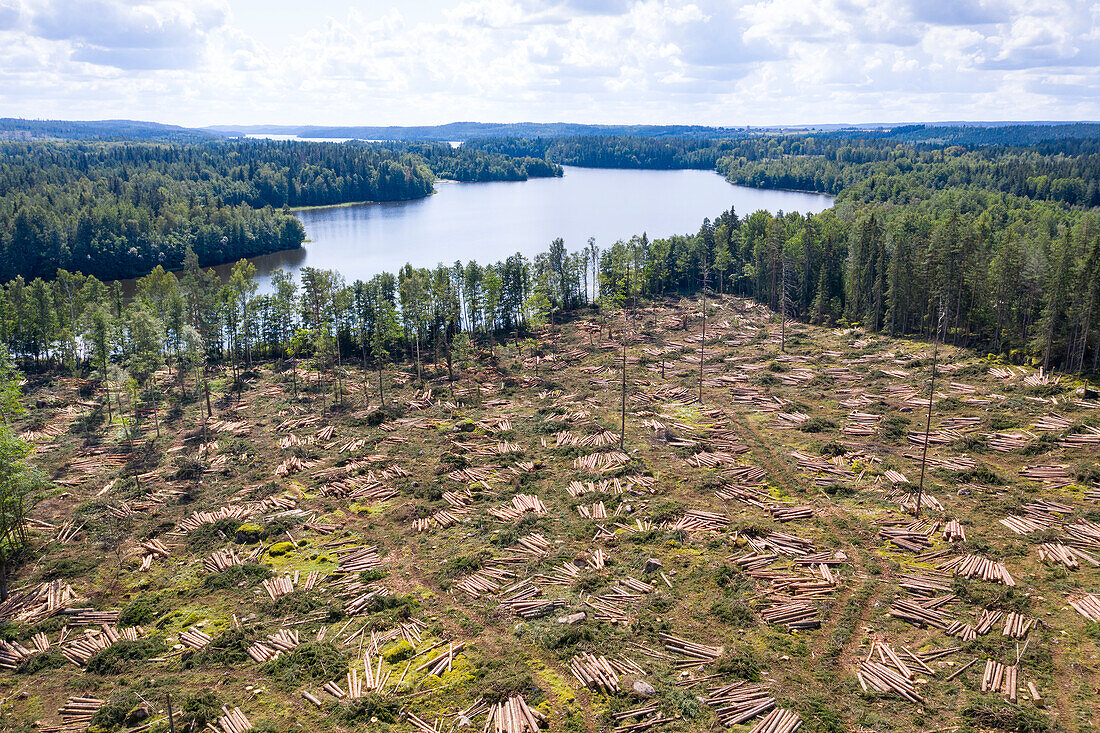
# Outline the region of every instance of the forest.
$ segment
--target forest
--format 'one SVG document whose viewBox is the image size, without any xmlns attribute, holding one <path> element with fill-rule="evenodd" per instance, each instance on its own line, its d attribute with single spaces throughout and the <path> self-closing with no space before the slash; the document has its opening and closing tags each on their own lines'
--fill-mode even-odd
<svg viewBox="0 0 1100 733">
<path fill-rule="evenodd" d="M 179 270 L 189 248 L 204 266 L 301 246 L 305 234 L 298 220 L 282 208 L 423 198 L 431 193 L 436 177 L 465 181 L 525 180 L 530 176 L 561 176 L 561 168 L 543 160 L 513 159 L 501 154 L 457 149 L 442 145 L 280 142 L 255 140 L 183 145 L 130 142 L 0 142 L 0 279 L 51 277 L 60 269 L 76 270 L 102 278 L 126 278 L 147 273 L 157 266 Z"/>
<path fill-rule="evenodd" d="M 959 346 L 979 348 L 1021 364 L 1029 361 L 1079 372 L 1096 370 L 1100 360 L 1100 224 L 1097 214 L 1100 156 L 1095 138 L 1046 142 L 1040 147 L 916 147 L 882 139 L 832 134 L 781 136 L 718 143 L 607 137 L 542 140 L 496 139 L 465 144 L 393 143 L 375 146 L 287 143 L 241 143 L 197 148 L 116 146 L 93 149 L 25 146 L 7 162 L 3 188 L 7 285 L 0 331 L 14 354 L 33 363 L 76 365 L 88 354 L 88 307 L 103 309 L 114 326 L 111 357 L 127 354 L 126 326 L 137 309 L 156 322 L 164 357 L 179 359 L 187 325 L 205 358 L 219 360 L 303 351 L 327 350 L 333 361 L 359 354 L 364 363 L 425 348 L 448 352 L 455 337 L 497 338 L 580 308 L 707 290 L 753 298 L 787 317 L 824 325 L 854 325 L 895 335 L 937 336 Z M 835 193 L 835 208 L 817 215 L 728 211 L 704 222 L 696 233 L 651 240 L 645 235 L 568 252 L 559 239 L 533 260 L 517 254 L 499 263 L 465 262 L 380 274 L 369 282 L 345 283 L 339 273 L 310 271 L 300 285 L 278 272 L 274 292 L 258 295 L 246 262 L 239 262 L 232 282 L 223 284 L 201 266 L 300 243 L 301 226 L 277 206 L 423 195 L 436 174 L 467 181 L 561 174 L 559 163 L 664 161 L 672 167 L 685 165 L 705 155 L 730 182 Z M 100 283 L 102 270 L 80 263 L 119 256 L 118 242 L 141 241 L 147 235 L 148 247 L 130 246 L 129 272 L 153 271 L 159 297 L 125 303 L 117 286 Z M 93 186 L 77 169 L 115 172 Z M 123 170 L 134 156 L 143 160 L 140 174 Z M 61 156 L 66 164 L 45 165 L 50 156 Z M 356 176 L 358 168 L 369 168 L 373 177 Z M 78 191 L 65 198 L 54 189 Z"/>
</svg>

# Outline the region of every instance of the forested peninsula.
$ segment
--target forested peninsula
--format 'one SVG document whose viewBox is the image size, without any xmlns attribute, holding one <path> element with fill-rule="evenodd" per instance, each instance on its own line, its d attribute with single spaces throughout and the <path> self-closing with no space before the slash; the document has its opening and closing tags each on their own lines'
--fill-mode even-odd
<svg viewBox="0 0 1100 733">
<path fill-rule="evenodd" d="M 458 150 L 446 144 L 376 145 L 243 140 L 187 144 L 148 142 L 53 141 L 0 143 L 0 279 L 54 277 L 58 269 L 76 270 L 102 278 L 123 278 L 145 274 L 157 266 L 179 270 L 190 248 L 203 266 L 299 247 L 306 236 L 301 224 L 285 208 L 367 201 L 400 201 L 429 196 L 437 177 L 461 181 L 524 180 L 531 176 L 561 176 L 561 167 L 543 160 L 519 159 L 488 151 Z"/>
</svg>

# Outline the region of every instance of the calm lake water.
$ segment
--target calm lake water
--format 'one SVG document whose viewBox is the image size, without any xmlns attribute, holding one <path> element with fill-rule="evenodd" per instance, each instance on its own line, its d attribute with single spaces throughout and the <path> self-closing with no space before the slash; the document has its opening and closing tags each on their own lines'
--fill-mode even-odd
<svg viewBox="0 0 1100 733">
<path fill-rule="evenodd" d="M 570 251 L 582 248 L 592 236 L 601 248 L 645 231 L 651 239 L 696 232 L 705 216 L 712 218 L 733 206 L 740 216 L 759 210 L 817 213 L 833 205 L 831 196 L 733 186 L 714 172 L 597 169 L 566 167 L 564 177 L 516 182 L 469 183 L 437 182 L 437 193 L 422 200 L 313 209 L 297 212 L 308 234 L 304 249 L 254 257 L 261 289 L 266 291 L 270 272 L 279 266 L 292 272 L 306 266 L 340 271 L 347 281 L 367 279 L 382 271 L 396 272 L 407 262 L 421 268 L 473 259 L 487 265 L 519 251 L 529 257 L 546 250 L 552 239 L 561 236 Z"/>
</svg>

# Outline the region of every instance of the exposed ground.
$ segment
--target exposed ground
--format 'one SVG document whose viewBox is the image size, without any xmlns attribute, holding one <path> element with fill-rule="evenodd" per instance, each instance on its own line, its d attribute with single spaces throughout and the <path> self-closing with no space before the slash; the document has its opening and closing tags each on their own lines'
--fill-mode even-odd
<svg viewBox="0 0 1100 733">
<path fill-rule="evenodd" d="M 1100 689 L 1100 628 L 1067 602 L 1100 590 L 1100 441 L 1098 405 L 1030 368 L 1007 368 L 953 346 L 940 347 L 922 516 L 906 511 L 919 477 L 932 347 L 855 332 L 789 324 L 782 354 L 779 322 L 768 310 L 729 298 L 710 303 L 700 403 L 701 304 L 690 300 L 639 310 L 630 320 L 624 453 L 618 450 L 622 318 L 593 316 L 545 329 L 538 348 L 507 345 L 476 353 L 450 386 L 444 366 L 428 365 L 421 383 L 409 364 L 387 371 L 387 408 L 380 409 L 375 373 L 347 366 L 343 406 L 332 410 L 330 377 L 301 365 L 255 364 L 233 392 L 227 370 L 211 374 L 212 420 L 188 380 L 186 400 L 167 373 L 161 414 L 142 416 L 134 455 L 99 393 L 71 378 L 29 376 L 20 427 L 37 446 L 33 459 L 57 484 L 33 512 L 36 551 L 12 585 L 32 594 L 50 581 L 63 598 L 53 608 L 29 599 L 0 609 L 10 668 L 0 670 L 0 728 L 24 731 L 63 724 L 58 712 L 71 696 L 109 700 L 92 721 L 93 729 L 166 728 L 167 695 L 173 702 L 177 730 L 196 729 L 237 706 L 258 730 L 416 730 L 409 714 L 441 729 L 485 722 L 485 706 L 520 694 L 553 731 L 594 731 L 650 722 L 650 730 L 721 730 L 711 690 L 745 679 L 801 718 L 803 731 L 1094 730 Z M 869 659 L 889 667 L 891 650 L 909 670 L 915 701 L 862 686 L 856 672 Z M 570 671 L 571 660 L 586 653 L 607 658 L 620 690 L 584 689 Z M 382 675 L 381 691 L 348 703 L 323 690 L 328 681 L 347 691 L 349 666 L 362 679 Z M 1004 565 L 999 581 L 959 577 L 950 563 L 971 554 Z M 981 691 L 987 660 L 1017 666 L 1016 703 L 1007 689 Z M 106 645 L 103 623 L 134 636 L 82 657 L 81 644 Z M 917 626 L 890 613 L 916 605 L 933 619 Z M 288 576 L 292 591 L 274 601 L 261 583 Z M 258 642 L 281 655 L 261 665 L 247 653 Z M 1022 639 L 1004 635 L 1009 611 L 1021 614 Z M 1040 559 L 1040 550 L 1072 555 L 1079 568 Z M 203 563 L 221 550 L 236 565 L 222 572 Z M 966 540 L 945 538 L 948 520 L 958 520 Z M 706 647 L 694 657 L 676 652 L 683 640 Z M 633 690 L 636 679 L 651 684 L 650 698 Z M 616 722 L 614 713 L 657 708 Z M 756 715 L 732 730 L 749 730 L 762 719 Z"/>
</svg>

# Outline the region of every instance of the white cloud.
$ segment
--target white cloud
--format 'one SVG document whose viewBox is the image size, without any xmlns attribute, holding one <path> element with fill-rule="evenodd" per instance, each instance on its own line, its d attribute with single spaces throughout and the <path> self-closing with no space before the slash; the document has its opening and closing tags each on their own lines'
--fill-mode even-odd
<svg viewBox="0 0 1100 733">
<path fill-rule="evenodd" d="M 0 0 L 0 114 L 45 117 L 139 117 L 188 124 L 277 122 L 327 124 L 423 124 L 463 119 L 736 124 L 980 118 L 1100 118 L 1100 11 L 1087 1 L 1050 0 L 1038 9 L 1030 0 L 691 0 L 464 0 L 414 23 L 395 6 L 370 13 L 354 2 L 332 17 L 318 19 L 307 3 L 271 11 L 301 13 L 297 32 L 265 43 L 233 20 L 232 0 Z"/>
</svg>

